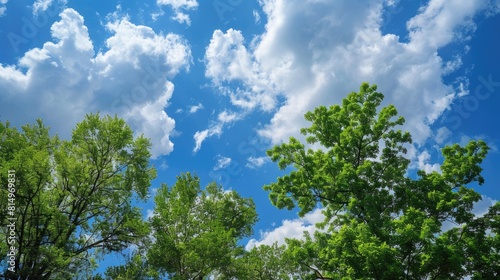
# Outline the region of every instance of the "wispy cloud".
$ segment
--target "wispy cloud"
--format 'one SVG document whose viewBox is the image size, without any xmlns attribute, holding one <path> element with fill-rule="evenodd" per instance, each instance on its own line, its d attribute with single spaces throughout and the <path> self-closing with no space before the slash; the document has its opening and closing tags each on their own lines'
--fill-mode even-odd
<svg viewBox="0 0 500 280">
<path fill-rule="evenodd" d="M 5 14 L 6 10 L 6 5 L 8 1 L 9 0 L 0 0 L 0 17 L 1 17 Z"/>
<path fill-rule="evenodd" d="M 33 13 L 36 14 L 46 11 L 52 4 L 56 1 L 62 4 L 66 4 L 67 2 L 67 0 L 36 0 L 33 5 Z M 1 1 L 7 1 L 5 0 L 0 0 Z"/>
<path fill-rule="evenodd" d="M 214 170 L 224 169 L 225 168 L 231 164 L 232 160 L 231 158 L 222 156 L 223 155 L 217 155 L 215 159 L 216 159 L 216 163 L 213 169 Z"/>
<path fill-rule="evenodd" d="M 199 103 L 196 105 L 194 105 L 190 107 L 189 112 L 190 114 L 194 114 L 195 113 L 199 110 L 204 108 L 203 104 Z"/>
<path fill-rule="evenodd" d="M 209 128 L 202 131 L 197 131 L 193 137 L 195 141 L 195 146 L 193 152 L 195 153 L 199 151 L 203 142 L 209 137 L 215 136 L 219 136 L 222 134 L 224 127 L 242 118 L 243 115 L 229 112 L 225 110 L 219 113 L 217 121 L 213 122 L 213 123 Z"/>
<path fill-rule="evenodd" d="M 188 14 L 184 13 L 184 11 L 193 10 L 197 8 L 199 4 L 196 0 L 157 0 L 157 5 L 160 6 L 165 6 L 165 5 L 169 6 L 173 9 L 175 14 L 172 18 L 174 20 L 182 24 L 186 24 L 189 25 L 192 23 Z"/>
<path fill-rule="evenodd" d="M 440 127 L 436 132 L 435 139 L 436 143 L 441 144 L 442 144 L 450 137 L 452 133 L 451 132 L 448 128 L 444 127 Z"/>
<path fill-rule="evenodd" d="M 260 24 L 261 21 L 259 12 L 257 10 L 253 10 L 253 14 L 254 18 L 256 24 Z"/>
</svg>

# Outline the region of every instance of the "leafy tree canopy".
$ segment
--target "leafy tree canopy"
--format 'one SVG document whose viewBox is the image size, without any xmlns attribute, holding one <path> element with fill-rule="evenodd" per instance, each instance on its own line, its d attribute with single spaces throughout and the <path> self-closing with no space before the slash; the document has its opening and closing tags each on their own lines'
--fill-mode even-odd
<svg viewBox="0 0 500 280">
<path fill-rule="evenodd" d="M 430 172 L 418 171 L 415 179 L 407 176 L 410 161 L 405 157 L 407 145 L 411 143 L 411 135 L 396 128 L 404 123 L 404 117 L 398 117 L 394 105 L 379 108 L 384 96 L 376 90 L 376 86 L 363 83 L 359 92 L 353 92 L 343 100 L 341 105 L 321 106 L 305 114 L 305 119 L 313 124 L 301 130 L 308 144 L 320 144 L 323 148 L 314 150 L 292 137 L 289 142 L 278 145 L 267 152 L 282 170 L 293 165 L 293 171 L 263 188 L 270 192 L 270 200 L 276 207 L 291 209 L 298 206 L 300 217 L 321 205 L 326 219 L 318 225 L 322 230 L 302 240 L 288 240 L 286 253 L 293 259 L 297 266 L 310 269 L 310 276 L 322 279 L 462 279 L 468 275 L 476 279 L 498 279 L 500 271 L 499 204 L 494 205 L 484 217 L 476 217 L 472 212 L 473 206 L 482 196 L 469 186 L 476 181 L 480 185 L 484 183 L 480 165 L 489 150 L 484 141 L 471 141 L 464 148 L 457 144 L 443 148 L 444 161 L 441 166 L 441 172 Z M 457 226 L 447 230 L 442 227 L 446 221 Z"/>
<path fill-rule="evenodd" d="M 251 235 L 252 227 L 257 220 L 257 214 L 252 199 L 243 198 L 234 191 L 225 191 L 219 186 L 211 182 L 204 190 L 200 189 L 199 177 L 186 173 L 177 177 L 177 182 L 170 188 L 165 184 L 159 189 L 155 199 L 156 204 L 151 223 L 153 231 L 154 241 L 148 251 L 148 260 L 155 269 L 162 274 L 168 274 L 169 279 L 179 280 L 190 279 L 206 279 L 211 275 L 225 274 L 236 256 L 243 252 L 243 248 L 236 243 L 240 238 Z"/>
<path fill-rule="evenodd" d="M 410 134 L 397 128 L 405 123 L 393 105 L 380 108 L 384 97 L 373 84 L 363 83 L 359 91 L 351 93 L 338 105 L 318 107 L 304 116 L 312 125 L 300 131 L 306 136 L 306 144 L 294 138 L 269 150 L 268 155 L 282 170 L 292 166 L 292 171 L 266 186 L 271 202 L 279 208 L 298 209 L 301 217 L 320 206 L 325 217 L 313 235 L 306 234 L 302 240 L 288 239 L 285 245 L 262 245 L 247 252 L 237 243 L 244 237 L 249 237 L 258 218 L 253 201 L 211 183 L 201 190 L 199 178 L 188 173 L 179 175 L 174 186 L 161 185 L 156 195 L 153 216 L 146 222 L 137 207 L 132 206 L 132 198 L 147 200 L 150 182 L 156 175 L 154 168 L 149 167 L 149 140 L 141 136 L 135 138 L 127 123 L 116 117 L 89 115 L 75 127 L 70 141 L 49 136 L 49 130 L 39 119 L 35 125 L 25 125 L 20 132 L 7 123 L 0 123 L 0 184 L 9 185 L 9 170 L 15 170 L 15 232 L 17 243 L 16 276 L 8 273 L 6 259 L 0 260 L 1 276 L 8 279 L 170 279 L 175 280 L 228 279 L 462 279 L 468 276 L 474 279 L 500 279 L 500 203 L 494 204 L 484 216 L 472 214 L 474 204 L 482 198 L 471 186 L 484 184 L 481 165 L 489 149 L 484 141 L 471 141 L 465 146 L 453 145 L 442 148 L 443 161 L 440 172 L 417 171 L 416 176 L 408 176 L 410 160 L 406 156 L 408 146 L 412 143 Z M 138 246 L 126 264 L 108 268 L 105 275 L 92 275 L 98 258 L 109 252 L 120 252 L 133 244 Z M 9 251 L 7 226 L 0 227 L 0 255 Z M 9 202 L 8 189 L 0 188 L 0 208 L 6 209 Z M 0 211 L 1 224 L 8 224 L 9 212 Z M 311 144 L 320 145 L 319 149 L 307 148 Z"/>
<path fill-rule="evenodd" d="M 156 171 L 149 167 L 149 140 L 141 136 L 134 138 L 131 128 L 122 120 L 111 116 L 102 117 L 97 114 L 90 114 L 74 128 L 71 140 L 65 141 L 49 136 L 49 129 L 39 120 L 33 125 L 25 125 L 20 132 L 8 123 L 0 123 L 0 185 L 7 186 L 9 170 L 14 170 L 16 183 L 15 206 L 17 249 L 15 271 L 15 276 L 8 273 L 5 257 L 0 264 L 5 278 L 26 279 L 88 279 L 88 275 L 96 265 L 96 260 L 103 254 L 120 251 L 134 243 L 149 232 L 140 210 L 131 205 L 131 198 L 146 199 L 150 182 L 156 175 Z M 6 226 L 1 226 L 0 231 L 0 255 L 5 256 L 8 250 Z M 6 209 L 8 195 L 6 188 L 0 188 L 1 209 Z M 7 213 L 0 210 L 0 219 L 3 225 L 7 224 Z"/>
</svg>

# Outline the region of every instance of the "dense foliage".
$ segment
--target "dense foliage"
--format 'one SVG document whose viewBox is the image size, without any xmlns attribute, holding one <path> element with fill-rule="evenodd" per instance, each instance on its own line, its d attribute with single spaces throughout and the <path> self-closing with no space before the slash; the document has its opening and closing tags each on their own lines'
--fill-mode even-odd
<svg viewBox="0 0 500 280">
<path fill-rule="evenodd" d="M 310 269 L 310 279 L 430 279 L 462 279 L 467 276 L 477 279 L 498 279 L 500 271 L 499 203 L 492 207 L 484 217 L 477 217 L 472 213 L 473 205 L 481 199 L 481 195 L 469 186 L 473 183 L 484 184 L 480 165 L 489 150 L 484 141 L 472 141 L 464 147 L 455 144 L 442 149 L 444 160 L 440 172 L 427 173 L 419 169 L 416 178 L 407 177 L 409 161 L 405 156 L 407 145 L 412 142 L 410 135 L 395 128 L 405 122 L 392 105 L 379 109 L 384 95 L 376 91 L 376 86 L 365 83 L 360 86 L 360 91 L 349 94 L 340 105 L 327 107 L 321 106 L 305 115 L 305 119 L 313 123 L 310 127 L 302 129 L 308 144 L 320 144 L 323 148 L 315 150 L 309 149 L 295 138 L 268 151 L 268 155 L 283 169 L 293 165 L 294 170 L 264 188 L 269 191 L 272 203 L 280 208 L 299 208 L 301 217 L 318 206 L 323 208 L 325 219 L 319 226 L 324 229 L 302 240 L 288 240 L 287 251 L 299 266 Z M 444 227 L 445 223 L 456 225 L 450 228 Z"/>
<path fill-rule="evenodd" d="M 21 132 L 7 124 L 0 123 L 0 184 L 6 187 L 8 170 L 14 170 L 16 182 L 15 206 L 17 249 L 15 270 L 18 277 L 8 276 L 7 268 L 3 276 L 24 279 L 70 279 L 79 276 L 83 278 L 95 268 L 98 256 L 105 253 L 121 251 L 148 233 L 147 227 L 138 208 L 131 205 L 131 197 L 145 199 L 151 179 L 156 176 L 155 170 L 149 167 L 149 141 L 143 137 L 133 138 L 133 132 L 122 119 L 89 115 L 73 131 L 71 141 L 65 141 L 49 136 L 49 130 L 40 120 L 34 125 L 23 126 Z M 6 226 L 1 226 L 0 231 L 0 255 L 7 256 L 7 237 Z M 5 187 L 0 192 L 1 209 L 6 209 L 8 195 Z M 7 225 L 7 211 L 0 211 L 0 219 L 3 225 Z M 5 262 L 1 262 L 2 267 L 6 267 Z"/>
<path fill-rule="evenodd" d="M 457 279 L 500 279 L 500 203 L 493 205 L 485 215 L 476 216 L 472 208 L 482 197 L 474 188 L 484 183 L 481 164 L 489 149 L 484 141 L 470 141 L 465 147 L 456 144 L 442 148 L 443 161 L 438 172 L 412 171 L 406 153 L 412 142 L 410 134 L 397 129 L 405 123 L 392 105 L 380 108 L 384 97 L 373 84 L 362 83 L 359 92 L 350 93 L 340 105 L 321 106 L 304 116 L 312 125 L 300 131 L 306 136 L 306 144 L 294 138 L 269 150 L 268 155 L 280 168 L 292 171 L 263 188 L 268 192 L 272 204 L 279 208 L 298 209 L 300 217 L 320 207 L 325 219 L 317 225 L 319 230 L 300 239 L 287 239 L 285 245 L 260 245 L 246 252 L 241 245 L 242 238 L 249 237 L 258 218 L 254 202 L 213 183 L 201 188 L 199 178 L 189 173 L 180 174 L 173 186 L 161 185 L 154 197 L 155 206 L 149 218 L 145 218 L 133 202 L 134 198 L 144 201 L 156 172 L 150 165 L 149 140 L 141 136 L 134 138 L 132 131 L 122 119 L 89 115 L 74 128 L 71 140 L 64 141 L 52 136 L 40 120 L 34 125 L 25 125 L 20 132 L 7 123 L 0 123 L 0 185 L 5 186 L 12 180 L 9 169 L 15 171 L 15 212 L 0 211 L 0 256 L 9 253 L 9 218 L 16 216 L 14 231 L 18 249 L 14 274 L 9 272 L 5 257 L 0 260 L 1 276 L 7 279 L 143 279 L 201 280 L 205 279 L 240 280 L 261 279 Z M 94 273 L 99 258 L 110 252 L 128 252 L 128 262 L 107 268 L 104 275 Z M 7 188 L 0 190 L 0 209 L 7 209 L 10 199 Z"/>
<path fill-rule="evenodd" d="M 162 273 L 167 273 L 170 279 L 176 280 L 193 279 L 206 279 L 207 276 L 225 272 L 237 255 L 243 253 L 243 248 L 237 245 L 237 241 L 241 238 L 251 235 L 253 225 L 257 220 L 257 214 L 252 200 L 243 198 L 234 191 L 225 191 L 214 183 L 210 184 L 201 192 L 198 176 L 193 177 L 188 173 L 179 176 L 175 185 L 171 188 L 165 185 L 160 188 L 155 198 L 156 206 L 151 222 L 155 241 L 149 249 L 148 256 L 152 266 Z"/>
</svg>

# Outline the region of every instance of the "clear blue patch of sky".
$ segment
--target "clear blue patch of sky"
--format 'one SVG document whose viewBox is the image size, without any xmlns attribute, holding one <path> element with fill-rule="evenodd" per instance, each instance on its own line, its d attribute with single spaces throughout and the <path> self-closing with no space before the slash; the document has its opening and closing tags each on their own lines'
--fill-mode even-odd
<svg viewBox="0 0 500 280">
<path fill-rule="evenodd" d="M 469 95 L 453 103 L 447 113 L 440 121 L 453 132 L 453 140 L 458 141 L 463 136 L 474 138 L 483 138 L 491 146 L 500 147 L 500 132 L 497 128 L 500 115 L 498 108 L 500 104 L 500 67 L 500 54 L 497 49 L 500 42 L 500 34 L 497 29 L 500 24 L 500 16 L 481 19 L 478 23 L 478 27 L 467 44 L 470 48 L 469 52 L 462 56 L 464 67 L 468 69 L 469 87 Z M 498 174 L 498 166 L 500 166 L 500 152 L 491 149 L 483 164 L 484 172 L 486 183 L 477 190 L 483 194 L 499 200 L 500 196 L 497 187 L 500 183 L 500 178 Z"/>
</svg>

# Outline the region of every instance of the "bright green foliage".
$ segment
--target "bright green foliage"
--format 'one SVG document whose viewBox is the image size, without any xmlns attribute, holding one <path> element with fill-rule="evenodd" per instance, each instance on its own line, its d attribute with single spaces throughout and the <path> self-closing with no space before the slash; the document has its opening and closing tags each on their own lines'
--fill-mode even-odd
<svg viewBox="0 0 500 280">
<path fill-rule="evenodd" d="M 270 198 L 275 207 L 291 209 L 298 206 L 301 217 L 320 205 L 324 208 L 325 220 L 319 224 L 324 230 L 302 241 L 289 240 L 286 252 L 298 267 L 308 267 L 321 279 L 461 279 L 469 274 L 475 279 L 498 279 L 500 267 L 499 258 L 500 244 L 498 234 L 500 205 L 493 206 L 485 217 L 477 218 L 471 213 L 474 203 L 480 200 L 481 196 L 467 185 L 476 181 L 480 186 L 483 182 L 480 165 L 489 148 L 483 141 L 471 141 L 465 148 L 458 145 L 445 147 L 442 152 L 445 159 L 441 167 L 441 173 L 418 171 L 418 178 L 407 178 L 409 160 L 405 158 L 405 146 L 411 143 L 410 135 L 395 128 L 405 122 L 392 105 L 378 109 L 384 96 L 376 90 L 376 86 L 363 83 L 359 92 L 353 92 L 344 99 L 341 106 L 319 107 L 304 116 L 312 125 L 301 130 L 309 144 L 319 143 L 323 148 L 318 150 L 306 149 L 304 144 L 293 138 L 287 143 L 279 145 L 268 151 L 268 155 L 283 169 L 293 165 L 294 170 L 263 189 L 270 191 Z M 443 232 L 443 225 L 446 221 L 456 224 L 455 228 Z"/>
<path fill-rule="evenodd" d="M 65 141 L 49 136 L 49 130 L 39 119 L 35 125 L 22 126 L 22 133 L 7 124 L 0 123 L 0 185 L 6 186 L 8 170 L 15 170 L 16 184 L 16 245 L 18 249 L 15 269 L 20 279 L 53 279 L 71 279 L 84 278 L 96 265 L 96 259 L 109 252 L 122 250 L 148 233 L 148 228 L 139 210 L 131 205 L 131 198 L 146 199 L 150 182 L 156 175 L 156 171 L 148 166 L 150 142 L 141 136 L 134 139 L 132 131 L 123 120 L 113 117 L 101 117 L 97 114 L 87 116 L 73 131 L 71 141 Z M 6 256 L 6 211 L 0 211 L 1 226 L 0 231 L 0 255 Z M 1 187 L 0 194 L 1 209 L 6 209 L 7 197 L 6 189 Z M 3 261 L 0 265 L 6 274 L 7 264 Z"/>
<path fill-rule="evenodd" d="M 177 177 L 177 181 L 174 186 L 170 188 L 166 185 L 162 185 L 155 198 L 156 205 L 151 222 L 155 241 L 149 249 L 148 254 L 148 262 L 162 274 L 168 274 L 169 279 L 179 280 L 190 279 L 206 279 L 211 275 L 224 273 L 230 266 L 235 256 L 241 254 L 243 249 L 236 244 L 239 239 L 252 234 L 252 225 L 258 220 L 253 200 L 240 197 L 235 191 L 225 191 L 214 183 L 210 183 L 202 192 L 200 188 L 199 178 L 186 173 Z"/>
<path fill-rule="evenodd" d="M 160 279 L 159 275 L 156 271 L 152 270 L 146 261 L 146 257 L 139 252 L 136 252 L 125 264 L 120 266 L 108 267 L 105 274 L 106 277 L 104 278 L 94 279 L 93 280 L 105 279 L 120 280 L 127 280 L 131 279 L 138 280 L 153 280 Z"/>
<path fill-rule="evenodd" d="M 221 280 L 229 279 L 234 280 L 265 280 L 272 279 L 276 280 L 305 279 L 304 277 L 309 274 L 309 270 L 302 270 L 294 265 L 293 261 L 289 259 L 285 252 L 286 246 L 284 245 L 278 246 L 276 243 L 270 246 L 264 245 L 256 246 L 241 256 L 237 257 L 230 268 L 225 275 L 221 275 L 215 278 Z"/>
<path fill-rule="evenodd" d="M 258 279 L 262 280 L 267 279 L 288 279 L 286 269 L 281 257 L 285 248 L 284 246 L 278 246 L 275 244 L 272 246 L 262 245 L 254 248 L 243 256 L 237 259 L 237 279 Z"/>
</svg>

